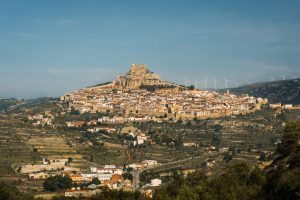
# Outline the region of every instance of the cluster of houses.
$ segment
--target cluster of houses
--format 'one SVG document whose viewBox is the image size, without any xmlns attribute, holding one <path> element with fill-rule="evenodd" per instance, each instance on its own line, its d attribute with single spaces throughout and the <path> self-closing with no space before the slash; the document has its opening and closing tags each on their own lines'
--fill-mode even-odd
<svg viewBox="0 0 300 200">
<path fill-rule="evenodd" d="M 20 168 L 20 173 L 25 174 L 30 174 L 31 177 L 35 177 L 34 174 L 34 173 L 38 173 L 44 171 L 48 171 L 61 170 L 65 168 L 68 161 L 68 159 L 49 159 L 43 158 L 42 162 L 39 164 L 33 164 L 21 165 Z M 35 176 L 38 177 L 39 177 L 39 175 Z"/>
<path fill-rule="evenodd" d="M 111 123 L 109 124 L 118 123 L 135 122 L 146 122 L 153 121 L 153 118 L 149 117 L 150 116 L 137 115 L 136 116 L 124 117 L 115 117 L 117 116 L 111 117 L 103 117 L 98 119 L 98 122 L 101 123 Z"/>
<path fill-rule="evenodd" d="M 130 168 L 134 170 L 137 170 L 145 168 L 154 167 L 152 166 L 157 166 L 158 164 L 159 163 L 155 160 L 145 160 L 140 163 L 135 163 L 129 164 L 125 167 Z"/>
<path fill-rule="evenodd" d="M 65 191 L 65 197 L 90 197 L 97 194 L 101 192 L 101 187 L 106 186 L 112 189 L 128 191 L 132 191 L 133 189 L 132 181 L 123 177 L 124 172 L 123 168 L 119 167 L 115 165 L 105 165 L 101 168 L 95 167 L 90 167 L 89 170 L 82 170 L 78 168 L 72 167 L 68 165 L 69 159 L 49 159 L 43 158 L 43 160 L 38 164 L 22 165 L 19 172 L 24 175 L 28 175 L 29 179 L 36 179 L 40 180 L 49 178 L 51 176 L 59 175 L 66 176 L 70 177 L 70 178 L 74 184 L 79 185 L 85 184 L 87 186 L 83 188 L 77 187 L 72 188 Z M 126 169 L 137 170 L 144 168 L 148 168 L 159 165 L 156 160 L 145 160 L 140 163 L 135 163 L 127 165 Z M 153 179 L 150 184 L 146 184 L 148 186 L 156 187 L 162 184 L 160 179 Z M 99 184 L 94 183 L 94 179 L 99 180 Z"/>
<path fill-rule="evenodd" d="M 87 132 L 92 133 L 99 133 L 103 132 L 108 133 L 112 133 L 116 131 L 116 130 L 115 128 L 107 127 L 95 127 L 93 128 L 89 128 L 88 127 Z"/>
<path fill-rule="evenodd" d="M 61 100 L 69 102 L 70 107 L 73 107 L 81 112 L 91 112 L 122 111 L 126 114 L 131 113 L 137 113 L 141 115 L 140 117 L 128 118 L 104 118 L 100 119 L 100 123 L 110 123 L 134 121 L 147 121 L 152 119 L 144 116 L 158 117 L 166 114 L 178 118 L 192 118 L 197 117 L 201 118 L 216 117 L 227 115 L 234 115 L 242 113 L 246 113 L 258 109 L 261 104 L 267 103 L 267 99 L 251 97 L 246 95 L 240 96 L 228 93 L 224 93 L 194 90 L 193 91 L 187 90 L 174 92 L 162 90 L 152 91 L 143 90 L 125 91 L 119 91 L 115 92 L 109 89 L 101 88 L 87 88 L 63 96 Z"/>
<path fill-rule="evenodd" d="M 288 104 L 274 103 L 275 104 L 270 104 L 269 106 L 274 109 L 280 108 L 289 109 L 299 109 L 299 107 L 292 106 L 294 105 L 292 104 Z"/>
<path fill-rule="evenodd" d="M 118 116 L 106 117 L 98 118 L 98 120 L 84 121 L 67 121 L 66 123 L 67 127 L 74 128 L 79 128 L 85 126 L 85 125 L 88 126 L 100 124 L 121 124 L 131 122 L 151 122 L 149 121 L 161 122 L 160 120 L 154 117 L 145 116 L 139 115 L 135 116 L 127 117 Z"/>
<path fill-rule="evenodd" d="M 140 132 L 136 131 L 138 132 L 130 132 L 126 134 L 130 136 L 135 139 L 129 143 L 130 142 L 128 141 L 125 142 L 128 143 L 130 145 L 136 146 L 139 145 L 148 143 L 149 144 L 153 144 L 154 142 L 151 138 L 144 133 Z"/>
<path fill-rule="evenodd" d="M 53 122 L 54 116 L 49 112 L 45 112 L 45 114 L 44 115 L 40 114 L 30 115 L 27 116 L 28 120 L 32 123 L 33 126 L 39 126 L 52 125 L 52 120 Z"/>
<path fill-rule="evenodd" d="M 101 192 L 100 187 L 106 186 L 112 189 L 120 190 L 121 189 L 127 191 L 132 191 L 132 185 L 130 180 L 126 179 L 124 179 L 122 175 L 124 173 L 122 169 L 117 167 L 114 165 L 106 165 L 102 168 L 92 167 L 87 171 L 79 171 L 75 173 L 70 171 L 63 173 L 71 178 L 72 182 L 77 184 L 90 183 L 87 187 L 82 189 L 80 188 L 74 188 L 65 191 L 65 196 L 68 197 L 90 197 L 97 194 Z M 96 179 L 100 181 L 100 184 L 98 184 L 92 183 L 93 179 Z"/>
</svg>

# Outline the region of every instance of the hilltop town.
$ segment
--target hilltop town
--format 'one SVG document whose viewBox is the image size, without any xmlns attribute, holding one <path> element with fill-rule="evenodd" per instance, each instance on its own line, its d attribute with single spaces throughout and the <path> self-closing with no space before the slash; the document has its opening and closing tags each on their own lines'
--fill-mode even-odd
<svg viewBox="0 0 300 200">
<path fill-rule="evenodd" d="M 199 90 L 160 80 L 159 75 L 149 71 L 147 65 L 143 64 L 133 64 L 127 74 L 120 76 L 110 84 L 87 88 L 66 94 L 60 98 L 61 100 L 69 103 L 69 107 L 79 111 L 81 113 L 111 112 L 118 113 L 123 116 L 134 115 L 143 116 L 143 120 L 151 119 L 157 117 L 168 116 L 168 118 L 177 119 L 210 118 L 250 113 L 260 109 L 261 105 L 268 103 L 267 99 L 257 98 L 246 95 L 237 96 L 228 92 L 223 93 Z"/>
</svg>

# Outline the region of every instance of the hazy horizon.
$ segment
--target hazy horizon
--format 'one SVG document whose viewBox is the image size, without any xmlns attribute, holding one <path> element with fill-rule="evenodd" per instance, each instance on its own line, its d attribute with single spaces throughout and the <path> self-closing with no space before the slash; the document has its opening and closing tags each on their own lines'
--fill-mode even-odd
<svg viewBox="0 0 300 200">
<path fill-rule="evenodd" d="M 178 83 L 185 84 L 185 79 L 192 85 L 196 79 L 202 89 L 204 79 L 208 79 L 208 87 L 212 88 L 214 79 L 218 81 L 217 88 L 225 88 L 225 79 L 230 80 L 227 87 L 233 87 L 240 83 L 258 82 L 300 77 L 300 23 L 300 2 L 295 0 L 281 1 L 277 0 L 247 1 L 230 0 L 226 1 L 177 1 L 173 0 L 159 1 L 115 1 L 81 1 L 77 0 L 71 1 L 61 0 L 47 1 L 27 0 L 29 1 L 3 0 L 0 7 L 0 97 L 6 98 L 13 97 L 19 98 L 56 97 L 74 90 L 115 79 L 118 75 L 126 73 L 132 63 L 144 63 L 148 65 L 150 70 L 161 75 L 162 79 Z"/>
</svg>

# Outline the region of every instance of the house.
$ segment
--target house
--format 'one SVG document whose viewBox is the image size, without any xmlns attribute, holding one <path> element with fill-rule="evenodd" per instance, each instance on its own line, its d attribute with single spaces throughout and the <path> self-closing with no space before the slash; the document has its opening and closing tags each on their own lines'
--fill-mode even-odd
<svg viewBox="0 0 300 200">
<path fill-rule="evenodd" d="M 117 174 L 116 174 L 112 175 L 112 176 L 111 180 L 105 180 L 104 179 L 103 184 L 113 189 L 117 189 L 118 188 L 118 184 L 122 181 L 122 176 Z"/>
<path fill-rule="evenodd" d="M 90 184 L 90 186 L 89 184 L 87 188 L 93 190 L 97 189 L 99 186 L 95 184 Z"/>
<path fill-rule="evenodd" d="M 216 161 L 212 159 L 208 159 L 207 162 L 207 166 L 209 167 L 213 167 Z"/>
<path fill-rule="evenodd" d="M 132 182 L 128 179 L 125 179 L 122 183 L 123 185 L 122 190 L 131 192 L 133 190 L 132 186 Z"/>
<path fill-rule="evenodd" d="M 145 160 L 141 162 L 143 163 L 142 164 L 144 167 L 157 165 L 158 164 L 156 160 Z"/>
<path fill-rule="evenodd" d="M 142 164 L 136 163 L 131 164 L 127 165 L 127 168 L 132 168 L 134 170 L 138 170 L 142 168 L 143 167 Z"/>
<path fill-rule="evenodd" d="M 193 173 L 197 170 L 193 169 L 183 169 L 185 170 L 181 170 L 181 173 L 185 176 L 189 174 Z"/>
<path fill-rule="evenodd" d="M 64 171 L 73 171 L 80 172 L 81 170 L 82 169 L 74 167 L 68 166 L 64 166 Z"/>
<path fill-rule="evenodd" d="M 151 186 L 156 187 L 160 186 L 162 184 L 162 180 L 158 179 L 152 179 L 151 182 Z"/>
<path fill-rule="evenodd" d="M 151 198 L 152 200 L 153 194 L 153 189 L 147 189 L 143 191 L 143 194 L 147 197 Z"/>
<path fill-rule="evenodd" d="M 84 182 L 84 177 L 80 174 L 73 174 L 69 176 L 72 180 L 72 182 L 81 183 L 79 182 Z"/>
<path fill-rule="evenodd" d="M 142 144 L 149 139 L 148 138 L 143 132 L 141 135 L 140 133 L 137 137 L 137 144 Z"/>
<path fill-rule="evenodd" d="M 188 147 L 198 147 L 199 145 L 194 142 L 185 142 L 184 141 L 183 146 Z"/>
<path fill-rule="evenodd" d="M 111 179 L 113 174 L 109 173 L 101 173 L 103 174 L 98 173 L 97 176 L 100 181 L 109 180 Z"/>
<path fill-rule="evenodd" d="M 160 175 L 158 176 L 163 177 L 168 177 L 173 176 L 173 172 L 162 172 L 158 174 Z"/>
<path fill-rule="evenodd" d="M 70 190 L 66 190 L 65 193 L 65 197 L 72 197 L 79 198 L 83 197 L 85 198 L 87 197 L 91 197 L 100 193 L 102 191 L 99 189 L 94 190 L 84 189 L 72 189 Z"/>
<path fill-rule="evenodd" d="M 292 108 L 294 106 L 291 104 L 286 104 L 282 106 L 285 108 Z"/>
<path fill-rule="evenodd" d="M 104 165 L 104 168 L 113 169 L 117 168 L 116 167 L 116 165 Z"/>
<path fill-rule="evenodd" d="M 91 182 L 93 178 L 98 178 L 98 177 L 97 173 L 91 172 L 85 173 L 87 172 L 83 172 L 81 175 L 83 176 L 84 181 L 89 182 Z"/>
<path fill-rule="evenodd" d="M 42 172 L 39 172 L 35 173 L 30 173 L 29 176 L 30 179 L 47 179 L 49 176 L 49 174 Z"/>
<path fill-rule="evenodd" d="M 281 108 L 282 104 L 281 106 L 281 103 L 275 103 L 277 104 L 272 104 L 268 105 L 270 106 L 270 108 L 276 109 L 277 108 Z"/>
<path fill-rule="evenodd" d="M 111 180 L 116 182 L 120 182 L 123 178 L 121 175 L 117 174 L 113 174 L 112 177 L 112 179 Z"/>
<path fill-rule="evenodd" d="M 68 121 L 70 122 L 66 122 L 67 127 L 75 128 L 79 128 L 85 125 L 85 121 Z"/>
<path fill-rule="evenodd" d="M 97 123 L 97 120 L 90 120 L 92 121 L 88 121 L 87 124 L 88 126 L 93 125 L 97 125 L 98 121 Z"/>
<path fill-rule="evenodd" d="M 26 165 L 22 165 L 21 168 L 20 173 L 24 174 L 36 172 L 42 171 L 44 170 L 49 171 L 53 170 L 62 169 L 64 168 L 65 164 L 68 160 L 69 159 L 58 159 L 54 160 L 43 160 L 43 164 L 31 165 L 32 164 Z"/>
</svg>

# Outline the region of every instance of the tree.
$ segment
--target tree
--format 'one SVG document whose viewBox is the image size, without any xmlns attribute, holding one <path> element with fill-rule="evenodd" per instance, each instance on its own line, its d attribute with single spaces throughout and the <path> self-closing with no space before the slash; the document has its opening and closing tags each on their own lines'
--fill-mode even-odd
<svg viewBox="0 0 300 200">
<path fill-rule="evenodd" d="M 73 107 L 71 107 L 71 109 L 70 114 L 73 115 L 80 115 L 80 112 Z"/>
<path fill-rule="evenodd" d="M 294 123 L 289 123 L 285 129 L 281 144 L 278 145 L 277 150 L 277 158 L 273 162 L 269 171 L 267 175 L 267 183 L 265 187 L 266 199 L 289 199 L 300 199 L 300 183 L 299 179 L 300 175 L 300 147 L 299 143 L 300 137 L 300 122 L 292 122 Z"/>
<path fill-rule="evenodd" d="M 182 124 L 183 120 L 182 122 L 181 116 L 177 121 L 178 124 Z"/>
<path fill-rule="evenodd" d="M 189 120 L 186 124 L 187 126 L 191 126 L 192 125 L 190 121 Z"/>
<path fill-rule="evenodd" d="M 153 200 L 171 200 L 171 198 L 168 194 L 166 190 L 166 188 L 162 187 L 159 188 L 154 191 L 153 198 Z"/>
<path fill-rule="evenodd" d="M 68 163 L 69 163 L 73 162 L 73 158 L 72 157 L 68 157 Z"/>
<path fill-rule="evenodd" d="M 89 160 L 89 162 L 93 162 L 94 160 L 94 156 L 95 155 L 91 154 Z"/>
<path fill-rule="evenodd" d="M 0 183 L 0 199 L 7 200 L 31 200 L 35 198 L 30 194 L 26 193 L 25 193 L 18 191 L 18 189 L 14 187 L 7 185 L 3 183 Z"/>
<path fill-rule="evenodd" d="M 193 85 L 191 85 L 187 88 L 190 90 L 194 90 L 195 88 L 195 86 Z"/>
<path fill-rule="evenodd" d="M 128 173 L 124 173 L 123 176 L 124 179 L 128 179 L 132 181 L 133 179 L 133 178 L 132 174 L 127 172 Z"/>
<path fill-rule="evenodd" d="M 193 188 L 186 185 L 183 185 L 183 187 L 181 187 L 178 195 L 176 199 L 179 200 L 195 200 L 199 199 L 199 196 L 198 195 Z"/>
<path fill-rule="evenodd" d="M 101 184 L 100 180 L 96 177 L 95 176 L 92 180 L 92 183 L 97 185 Z"/>
<path fill-rule="evenodd" d="M 72 187 L 72 181 L 70 177 L 68 176 L 54 176 L 46 179 L 43 184 L 44 189 L 48 191 L 59 191 L 64 189 L 68 189 Z"/>
</svg>

